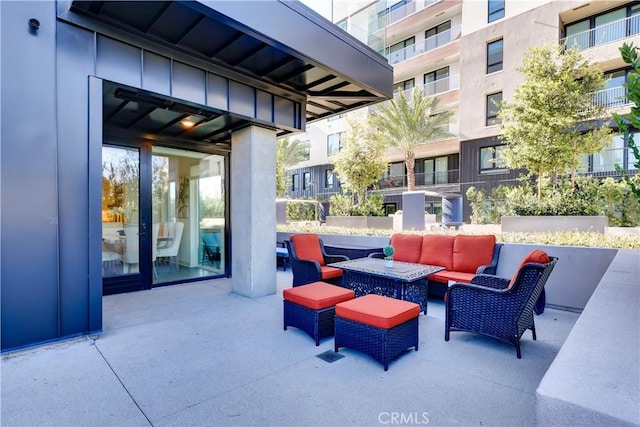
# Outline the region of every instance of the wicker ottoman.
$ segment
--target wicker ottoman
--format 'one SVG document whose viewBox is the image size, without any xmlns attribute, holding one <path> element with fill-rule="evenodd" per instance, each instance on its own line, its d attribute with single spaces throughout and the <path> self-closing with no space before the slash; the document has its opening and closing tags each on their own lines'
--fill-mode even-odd
<svg viewBox="0 0 640 427">
<path fill-rule="evenodd" d="M 315 339 L 317 347 L 321 338 L 332 336 L 334 331 L 335 304 L 350 300 L 355 297 L 354 291 L 323 282 L 315 282 L 308 284 L 283 290 L 284 304 L 284 331 L 289 326 L 294 326 L 304 331 Z"/>
<path fill-rule="evenodd" d="M 348 347 L 366 353 L 383 364 L 385 372 L 388 368 L 388 363 L 396 358 L 408 348 L 413 347 L 418 351 L 418 318 L 420 311 L 420 305 L 413 303 L 373 294 L 369 294 L 346 302 L 336 304 L 335 331 L 335 351 L 338 352 L 339 347 Z"/>
</svg>

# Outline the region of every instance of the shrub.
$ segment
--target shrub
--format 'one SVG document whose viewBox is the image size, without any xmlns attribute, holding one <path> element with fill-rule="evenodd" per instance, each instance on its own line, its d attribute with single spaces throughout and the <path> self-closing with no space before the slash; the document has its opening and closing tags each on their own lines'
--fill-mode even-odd
<svg viewBox="0 0 640 427">
<path fill-rule="evenodd" d="M 297 202 L 287 202 L 286 207 L 286 215 L 289 220 L 294 221 L 311 221 L 318 220 L 317 216 L 318 202 L 314 200 L 310 199 L 297 199 Z M 305 200 L 307 201 L 305 204 Z"/>
</svg>

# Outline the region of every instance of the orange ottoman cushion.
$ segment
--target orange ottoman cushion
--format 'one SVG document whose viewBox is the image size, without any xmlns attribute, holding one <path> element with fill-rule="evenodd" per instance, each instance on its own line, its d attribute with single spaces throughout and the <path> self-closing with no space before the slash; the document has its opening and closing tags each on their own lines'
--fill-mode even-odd
<svg viewBox="0 0 640 427">
<path fill-rule="evenodd" d="M 413 303 L 373 294 L 369 294 L 364 296 L 344 302 L 340 303 L 336 305 L 336 315 L 353 321 L 383 329 L 390 329 L 411 319 L 418 317 L 420 312 L 420 305 Z"/>
<path fill-rule="evenodd" d="M 334 306 L 339 303 L 353 299 L 356 296 L 353 290 L 348 289 L 322 282 L 315 282 L 313 283 L 283 290 L 283 299 L 314 310 L 319 310 L 325 308 Z"/>
</svg>

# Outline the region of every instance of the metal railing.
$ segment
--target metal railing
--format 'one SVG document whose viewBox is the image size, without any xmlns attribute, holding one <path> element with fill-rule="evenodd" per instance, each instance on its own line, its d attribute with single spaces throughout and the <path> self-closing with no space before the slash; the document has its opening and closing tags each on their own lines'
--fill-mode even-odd
<svg viewBox="0 0 640 427">
<path fill-rule="evenodd" d="M 387 11 L 386 13 L 379 15 L 377 20 L 373 20 L 370 26 L 370 33 L 376 32 L 395 22 L 396 22 L 440 0 L 415 0 L 397 9 Z"/>
<path fill-rule="evenodd" d="M 432 186 L 452 184 L 459 184 L 459 169 L 424 173 L 415 173 L 415 186 Z M 407 179 L 406 175 L 400 175 L 396 176 L 389 176 L 382 179 L 378 182 L 379 189 L 383 189 L 402 188 L 407 187 Z"/>
<path fill-rule="evenodd" d="M 449 43 L 458 38 L 461 32 L 461 26 L 456 26 L 433 36 L 427 38 L 420 42 L 416 43 L 394 52 L 389 53 L 386 57 L 391 65 L 407 60 L 417 55 L 433 50 Z"/>
<path fill-rule="evenodd" d="M 626 87 L 621 86 L 601 90 L 593 93 L 591 103 L 592 107 L 596 107 L 613 108 L 626 106 L 631 104 L 627 97 L 627 92 Z"/>
<path fill-rule="evenodd" d="M 581 50 L 592 48 L 601 45 L 617 41 L 640 33 L 640 15 L 636 15 L 616 21 L 582 32 L 565 37 L 560 39 L 560 44 L 565 44 L 570 48 L 576 46 Z"/>
</svg>

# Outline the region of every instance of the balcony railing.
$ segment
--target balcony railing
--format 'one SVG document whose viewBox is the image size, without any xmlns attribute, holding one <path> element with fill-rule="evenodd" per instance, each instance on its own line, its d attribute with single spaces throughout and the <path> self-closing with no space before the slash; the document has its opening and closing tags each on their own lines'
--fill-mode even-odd
<svg viewBox="0 0 640 427">
<path fill-rule="evenodd" d="M 626 88 L 622 86 L 605 89 L 594 93 L 591 103 L 593 107 L 614 108 L 627 106 L 631 104 L 627 97 L 627 93 Z"/>
<path fill-rule="evenodd" d="M 636 15 L 594 28 L 586 31 L 571 35 L 560 40 L 560 44 L 565 44 L 570 48 L 578 45 L 579 50 L 583 50 L 595 47 L 601 45 L 617 41 L 640 33 L 640 15 Z"/>
<path fill-rule="evenodd" d="M 440 0 L 415 0 L 397 9 L 391 10 L 379 15 L 377 20 L 373 20 L 370 26 L 370 31 L 373 33 L 416 12 Z"/>
<path fill-rule="evenodd" d="M 386 56 L 391 65 L 407 60 L 415 56 L 435 49 L 451 42 L 459 37 L 461 30 L 461 26 L 457 26 L 443 32 L 427 38 L 420 42 L 406 47 L 400 50 L 391 53 Z"/>
<path fill-rule="evenodd" d="M 415 186 L 434 186 L 452 184 L 459 184 L 459 169 L 445 171 L 424 173 L 415 173 Z M 402 188 L 407 187 L 407 179 L 406 175 L 401 175 L 397 176 L 389 176 L 382 179 L 378 182 L 379 189 L 383 189 Z"/>
</svg>

